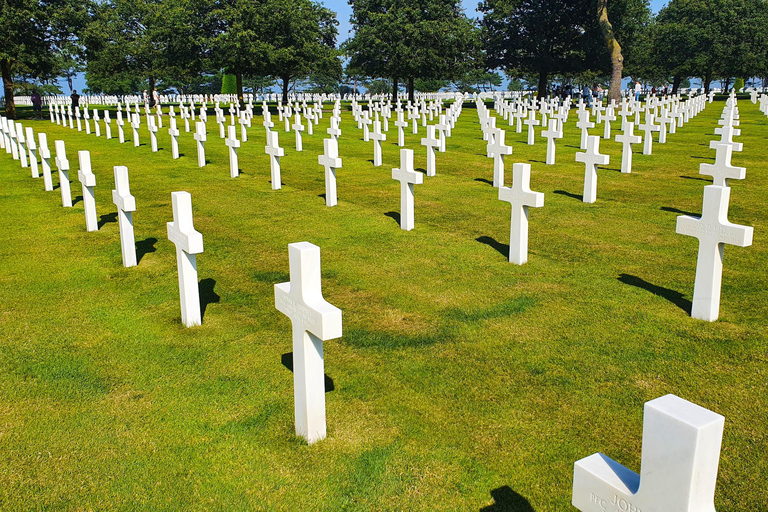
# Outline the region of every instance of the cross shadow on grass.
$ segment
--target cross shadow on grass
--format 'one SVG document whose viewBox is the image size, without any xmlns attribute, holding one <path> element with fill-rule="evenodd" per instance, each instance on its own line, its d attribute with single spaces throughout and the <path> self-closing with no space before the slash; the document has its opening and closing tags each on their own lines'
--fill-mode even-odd
<svg viewBox="0 0 768 512">
<path fill-rule="evenodd" d="M 507 486 L 504 486 L 490 491 L 491 496 L 495 502 L 491 505 L 480 509 L 480 512 L 535 512 L 529 501 L 524 497 Z"/>
<path fill-rule="evenodd" d="M 199 290 L 201 313 L 201 319 L 204 319 L 205 313 L 208 305 L 214 303 L 220 303 L 220 297 L 214 290 L 216 283 L 215 279 L 209 278 L 199 281 Z"/>
<path fill-rule="evenodd" d="M 137 265 L 141 260 L 146 254 L 156 252 L 156 249 L 154 245 L 157 241 L 157 238 L 151 237 L 140 241 L 136 242 Z"/>
<path fill-rule="evenodd" d="M 485 236 L 481 236 L 477 238 L 476 237 L 476 241 L 487 245 L 491 247 L 497 251 L 501 254 L 506 258 L 509 258 L 509 245 L 501 243 L 491 237 Z"/>
<path fill-rule="evenodd" d="M 474 181 L 485 183 L 491 185 L 493 185 L 493 182 L 490 180 L 483 178 L 475 178 Z"/>
<path fill-rule="evenodd" d="M 676 208 L 670 207 L 661 207 L 660 210 L 667 212 L 676 213 L 691 216 L 698 217 L 701 215 L 700 214 L 684 211 Z"/>
<path fill-rule="evenodd" d="M 72 202 L 72 206 L 73 206 L 78 203 L 83 201 L 83 196 L 80 195 L 75 197 Z"/>
<path fill-rule="evenodd" d="M 293 373 L 294 369 L 293 364 L 293 352 L 281 354 L 281 362 L 283 366 Z M 324 385 L 326 393 L 334 391 L 335 387 L 334 382 L 332 378 L 325 374 L 324 375 Z"/>
<path fill-rule="evenodd" d="M 621 274 L 617 279 L 622 283 L 644 289 L 667 300 L 681 309 L 690 314 L 692 307 L 692 302 L 687 299 L 679 292 L 650 283 L 636 276 L 625 274 Z"/>
<path fill-rule="evenodd" d="M 695 180 L 700 181 L 710 181 L 710 179 L 706 178 L 691 176 L 680 175 L 679 177 L 685 179 Z"/>
<path fill-rule="evenodd" d="M 401 217 L 400 213 L 391 211 L 390 212 L 386 212 L 384 215 L 393 219 L 400 225 L 401 223 Z"/>
<path fill-rule="evenodd" d="M 102 215 L 101 215 L 99 219 L 98 224 L 99 229 L 100 229 L 105 225 L 108 223 L 115 223 L 117 220 L 117 212 L 112 212 L 114 213 L 110 213 Z"/>
<path fill-rule="evenodd" d="M 557 194 L 562 195 L 583 201 L 583 195 L 571 193 L 563 190 L 555 190 L 554 193 Z"/>
</svg>

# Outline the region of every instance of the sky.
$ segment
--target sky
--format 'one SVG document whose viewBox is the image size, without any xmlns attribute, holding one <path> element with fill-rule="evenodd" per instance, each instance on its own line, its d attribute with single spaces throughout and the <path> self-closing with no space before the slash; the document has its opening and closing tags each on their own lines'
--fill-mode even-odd
<svg viewBox="0 0 768 512">
<path fill-rule="evenodd" d="M 339 22 L 339 30 L 338 43 L 345 41 L 350 35 L 351 27 L 349 21 L 351 14 L 351 8 L 347 0 L 320 0 L 324 5 L 337 13 L 337 18 Z M 478 0 L 462 0 L 462 4 L 467 15 L 472 18 L 477 18 L 478 14 L 476 9 L 479 2 Z M 650 0 L 650 5 L 653 12 L 656 13 L 666 4 L 668 0 Z M 74 88 L 81 91 L 86 85 L 84 75 L 80 74 L 74 79 Z M 60 80 L 60 85 L 65 94 L 69 94 L 69 89 L 66 80 Z"/>
</svg>

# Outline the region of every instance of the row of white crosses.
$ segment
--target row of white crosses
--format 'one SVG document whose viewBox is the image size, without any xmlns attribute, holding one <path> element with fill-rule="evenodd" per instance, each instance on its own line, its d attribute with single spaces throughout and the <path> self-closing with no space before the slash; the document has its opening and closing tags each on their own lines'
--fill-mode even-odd
<svg viewBox="0 0 768 512">
<path fill-rule="evenodd" d="M 744 179 L 746 169 L 730 165 L 732 152 L 742 150 L 741 143 L 733 142 L 732 137 L 739 134 L 739 130 L 733 127 L 738 121 L 738 113 L 735 97 L 731 96 L 721 119 L 722 127 L 716 130 L 721 136 L 721 141 L 712 141 L 710 147 L 717 150 L 715 164 L 701 164 L 699 173 L 713 177 L 713 184 L 704 187 L 701 217 L 681 216 L 677 218 L 676 232 L 697 238 L 699 242 L 691 315 L 691 317 L 712 322 L 718 318 L 721 294 L 723 259 L 725 243 L 742 247 L 751 246 L 753 238 L 753 227 L 730 223 L 728 219 L 730 194 L 729 179 Z"/>
</svg>

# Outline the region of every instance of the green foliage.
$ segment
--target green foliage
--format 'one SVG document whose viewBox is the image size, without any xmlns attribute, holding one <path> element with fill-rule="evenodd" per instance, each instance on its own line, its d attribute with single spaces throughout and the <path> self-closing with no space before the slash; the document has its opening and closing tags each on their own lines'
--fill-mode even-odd
<svg viewBox="0 0 768 512">
<path fill-rule="evenodd" d="M 456 79 L 479 57 L 477 32 L 472 21 L 467 18 L 456 0 L 417 0 L 403 3 L 397 0 L 351 0 L 354 36 L 343 44 L 343 49 L 350 59 L 349 67 L 364 76 L 402 80 L 413 78 Z"/>
<path fill-rule="evenodd" d="M 224 74 L 222 79 L 221 94 L 237 94 L 237 89 L 236 76 L 233 74 Z"/>
<path fill-rule="evenodd" d="M 733 89 L 737 92 L 741 91 L 745 86 L 745 80 L 742 78 L 736 78 L 735 82 L 734 83 Z"/>
<path fill-rule="evenodd" d="M 388 80 L 384 79 L 377 79 L 369 81 L 365 81 L 361 84 L 365 87 L 369 94 L 375 95 L 386 94 L 391 93 L 393 86 L 392 82 Z"/>
<path fill-rule="evenodd" d="M 434 79 L 416 79 L 414 82 L 415 89 L 420 92 L 438 92 L 442 89 L 448 87 L 450 83 L 448 80 Z"/>
</svg>

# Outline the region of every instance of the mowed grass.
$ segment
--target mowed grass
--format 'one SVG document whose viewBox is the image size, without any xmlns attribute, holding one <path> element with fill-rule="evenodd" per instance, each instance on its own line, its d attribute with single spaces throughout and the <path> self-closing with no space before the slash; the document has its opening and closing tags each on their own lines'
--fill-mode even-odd
<svg viewBox="0 0 768 512">
<path fill-rule="evenodd" d="M 644 403 L 670 392 L 726 416 L 716 499 L 718 512 L 768 509 L 766 409 L 768 214 L 765 198 L 768 121 L 750 101 L 740 100 L 743 153 L 734 153 L 733 164 L 747 168 L 747 179 L 732 181 L 730 221 L 755 227 L 753 247 L 726 247 L 720 320 L 711 324 L 689 318 L 698 241 L 674 232 L 677 215 L 700 212 L 706 177 L 698 175 L 698 164 L 715 160 L 708 146 L 725 102 L 714 103 L 646 157 L 636 145 L 632 175 L 620 174 L 620 144 L 600 141 L 612 163 L 599 171 L 597 203 L 581 203 L 584 167 L 574 161 L 580 139 L 574 111 L 557 146 L 557 165 L 545 166 L 546 139 L 528 147 L 525 134 L 508 129 L 507 186 L 513 162 L 532 163 L 531 189 L 545 193 L 545 207 L 530 210 L 529 262 L 521 267 L 507 262 L 510 204 L 499 201 L 474 105 L 467 103 L 432 177 L 415 187 L 416 228 L 408 233 L 398 227 L 400 185 L 390 177 L 399 164 L 396 128 L 391 124 L 382 167 L 372 167 L 373 143 L 365 143 L 347 108 L 343 113 L 337 207 L 325 207 L 323 171 L 318 163 L 331 107 L 299 153 L 274 114 L 282 148 L 282 190 L 272 191 L 260 115 L 239 151 L 241 176 L 230 179 L 228 153 L 211 115 L 206 146 L 207 166 L 198 169 L 195 142 L 180 122 L 182 159 L 172 161 L 166 118 L 159 137 L 160 152 L 151 153 L 145 123 L 136 149 L 127 128 L 125 144 L 100 138 L 43 121 L 23 123 L 47 134 L 52 153 L 55 139 L 66 140 L 73 197 L 79 196 L 77 150 L 91 151 L 101 230 L 86 233 L 82 200 L 62 209 L 59 189 L 49 192 L 4 151 L 0 155 L 0 510 L 508 510 L 517 512 L 570 510 L 573 462 L 598 450 L 639 472 Z M 321 248 L 324 297 L 343 311 L 344 337 L 325 343 L 325 371 L 334 386 L 326 393 L 328 438 L 310 447 L 294 435 L 292 374 L 286 366 L 291 350 L 291 322 L 274 308 L 273 284 L 288 280 L 288 243 L 308 240 Z M 187 329 L 180 324 L 175 247 L 167 240 L 165 223 L 172 220 L 171 191 L 191 192 L 195 227 L 202 233 L 206 251 L 197 258 L 204 310 L 203 326 Z M 123 269 L 112 194 L 114 165 L 127 165 L 138 208 L 134 217 L 140 265 Z M 405 133 L 418 169 L 427 167 L 420 134 Z"/>
</svg>

